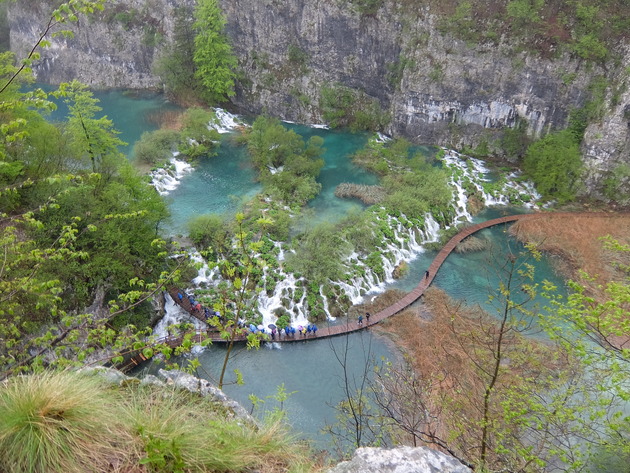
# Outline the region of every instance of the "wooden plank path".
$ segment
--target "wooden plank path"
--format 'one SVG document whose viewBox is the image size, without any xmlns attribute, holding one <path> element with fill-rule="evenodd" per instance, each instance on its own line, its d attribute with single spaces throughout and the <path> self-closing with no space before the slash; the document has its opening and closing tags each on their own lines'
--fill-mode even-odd
<svg viewBox="0 0 630 473">
<path fill-rule="evenodd" d="M 550 212 L 546 213 L 538 213 L 511 215 L 489 220 L 467 227 L 450 239 L 447 243 L 438 253 L 428 268 L 428 278 L 424 275 L 418 285 L 410 292 L 394 304 L 370 316 L 370 326 L 402 311 L 419 299 L 430 285 L 444 262 L 459 243 L 471 235 L 483 229 L 519 220 L 549 216 L 557 217 L 570 216 L 628 216 L 628 214 L 608 214 L 601 212 L 585 212 L 581 213 L 559 212 Z M 318 328 L 317 335 L 300 335 L 280 337 L 279 334 L 273 341 L 283 343 L 305 341 L 335 336 L 366 329 L 368 325 L 364 316 L 364 323 L 360 326 L 357 320 L 347 320 L 345 324 L 331 325 L 324 327 Z M 207 325 L 204 315 L 203 310 L 199 311 L 193 308 L 185 295 L 181 302 L 177 296 L 178 288 L 171 288 L 168 292 L 176 303 L 194 317 Z M 213 343 L 226 343 L 225 339 L 221 338 L 218 331 L 208 325 L 208 331 L 198 330 L 194 336 L 195 342 L 210 338 Z M 124 370 L 132 368 L 147 360 L 141 353 L 137 353 L 118 369 Z M 169 337 L 157 341 L 173 347 L 181 343 L 182 337 Z M 246 340 L 246 334 L 235 337 L 235 341 L 242 342 Z"/>
</svg>

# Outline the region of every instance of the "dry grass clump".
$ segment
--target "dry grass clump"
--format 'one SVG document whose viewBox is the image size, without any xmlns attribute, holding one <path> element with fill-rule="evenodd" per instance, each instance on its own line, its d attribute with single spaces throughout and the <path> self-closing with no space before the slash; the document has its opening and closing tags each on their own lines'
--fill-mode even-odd
<svg viewBox="0 0 630 473">
<path fill-rule="evenodd" d="M 308 447 L 297 443 L 289 436 L 283 423 L 276 421 L 261 427 L 233 419 L 224 405 L 186 391 L 171 387 L 147 386 L 129 383 L 124 387 L 113 387 L 103 382 L 100 377 L 65 372 L 13 377 L 0 385 L 0 473 L 144 472 L 159 473 L 186 472 L 252 472 L 269 473 L 292 472 L 303 473 L 315 471 L 319 468 L 309 456 Z"/>
<path fill-rule="evenodd" d="M 165 128 L 179 131 L 182 127 L 182 120 L 184 112 L 180 110 L 160 110 L 162 111 L 150 112 L 148 116 L 147 120 L 151 123 L 155 125 L 159 128 Z"/>
<path fill-rule="evenodd" d="M 513 224 L 510 228 L 509 232 L 522 242 L 535 243 L 540 250 L 560 255 L 569 265 L 569 277 L 578 278 L 578 271 L 583 270 L 592 276 L 598 276 L 601 283 L 617 280 L 625 276 L 616 269 L 615 262 L 623 262 L 618 254 L 614 254 L 604 249 L 601 238 L 609 235 L 625 244 L 630 243 L 630 215 L 614 214 L 609 216 L 597 215 L 590 216 L 584 215 L 552 215 L 521 220 Z"/>
<path fill-rule="evenodd" d="M 78 377 L 70 373 L 44 373 L 36 376 L 17 376 L 9 379 L 0 386 L 0 471 L 8 473 L 34 473 L 115 471 L 114 465 L 127 463 L 129 457 L 135 453 L 131 434 L 122 426 L 111 405 L 116 404 L 119 399 L 116 393 L 108 392 L 104 383 L 97 378 L 82 378 L 78 383 Z"/>
<path fill-rule="evenodd" d="M 455 253 L 467 253 L 485 250 L 488 246 L 488 241 L 485 239 L 473 236 L 469 236 L 460 242 L 455 248 Z"/>
<path fill-rule="evenodd" d="M 335 190 L 335 196 L 342 198 L 357 198 L 367 205 L 373 205 L 382 202 L 386 196 L 385 188 L 375 185 L 366 185 L 350 183 L 340 183 Z"/>
</svg>

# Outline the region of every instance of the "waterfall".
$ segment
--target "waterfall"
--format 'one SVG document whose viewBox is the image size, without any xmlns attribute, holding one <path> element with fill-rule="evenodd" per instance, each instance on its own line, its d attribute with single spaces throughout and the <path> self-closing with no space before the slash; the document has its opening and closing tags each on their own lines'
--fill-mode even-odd
<svg viewBox="0 0 630 473">
<path fill-rule="evenodd" d="M 218 278 L 220 274 L 219 270 L 216 266 L 210 267 L 202 256 L 197 250 L 193 248 L 189 253 L 190 258 L 199 266 L 198 275 L 191 281 L 197 286 L 208 286 L 212 284 L 214 280 Z"/>
<path fill-rule="evenodd" d="M 298 288 L 298 282 L 303 282 L 303 278 L 296 279 L 294 274 L 290 273 L 283 273 L 285 279 L 278 281 L 272 294 L 269 297 L 264 289 L 259 293 L 258 300 L 258 310 L 261 314 L 263 319 L 263 324 L 266 328 L 267 324 L 275 323 L 276 319 L 274 312 L 276 309 L 283 308 L 290 314 L 293 324 L 298 324 L 303 325 L 308 324 L 307 312 L 305 303 L 306 299 L 306 291 L 304 290 L 301 299 L 296 302 L 293 296 Z M 288 302 L 288 307 L 283 306 L 283 300 Z"/>
<path fill-rule="evenodd" d="M 239 119 L 237 115 L 232 114 L 220 108 L 214 108 L 216 119 L 208 124 L 208 129 L 215 129 L 218 133 L 223 134 L 231 132 L 239 127 L 244 126 L 243 122 Z"/>
<path fill-rule="evenodd" d="M 182 160 L 176 158 L 179 154 L 179 152 L 174 152 L 172 157 L 169 162 L 169 166 L 160 168 L 150 172 L 151 184 L 155 187 L 159 194 L 163 196 L 168 194 L 177 188 L 185 175 L 193 171 L 193 167 L 188 163 Z"/>
<path fill-rule="evenodd" d="M 328 282 L 336 287 L 354 304 L 360 304 L 366 295 L 385 291 L 388 283 L 394 282 L 393 276 L 397 266 L 403 262 L 409 263 L 424 251 L 424 244 L 439 240 L 440 225 L 432 214 L 426 213 L 420 220 L 408 219 L 404 214 L 390 215 L 383 209 L 372 208 L 372 229 L 383 238 L 377 249 L 381 262 L 369 261 L 370 266 L 378 263 L 384 269 L 382 274 L 372 270 L 366 261 L 367 255 L 361 255 L 355 252 L 347 256 L 343 262 L 347 271 L 346 279 Z M 539 197 L 531 184 L 520 182 L 518 174 L 513 173 L 497 183 L 491 181 L 488 170 L 482 161 L 472 158 L 467 158 L 453 151 L 445 150 L 443 161 L 446 169 L 450 170 L 450 184 L 453 188 L 452 205 L 456 221 L 471 221 L 472 217 L 467 208 L 468 194 L 472 192 L 481 197 L 486 205 L 505 205 L 519 199 L 536 201 Z M 272 291 L 267 291 L 267 287 L 260 291 L 256 302 L 258 311 L 262 317 L 262 323 L 265 327 L 276 322 L 276 313 L 281 309 L 290 315 L 292 325 L 304 325 L 308 324 L 307 293 L 304 278 L 285 272 L 282 267 L 286 252 L 295 252 L 289 247 L 284 247 L 282 242 L 273 242 L 275 257 L 280 266 L 265 268 L 263 272 L 265 285 L 272 280 L 276 281 Z M 206 287 L 217 284 L 222 279 L 217 268 L 210 268 L 198 251 L 191 251 L 190 256 L 200 269 L 198 276 L 192 281 L 198 287 Z M 320 285 L 318 292 L 323 309 L 329 319 L 334 319 L 330 312 L 330 299 L 324 295 L 324 288 Z M 216 112 L 225 128 L 237 126 L 235 117 L 225 112 Z M 379 136 L 378 140 L 388 140 L 386 136 Z M 186 173 L 186 166 L 177 172 Z M 270 275 L 271 270 L 276 274 Z"/>
<path fill-rule="evenodd" d="M 336 318 L 331 316 L 329 309 L 328 298 L 324 295 L 323 291 L 323 287 L 324 286 L 320 287 L 320 295 L 322 298 L 324 310 L 327 315 L 327 319 L 332 321 L 336 320 Z"/>
<path fill-rule="evenodd" d="M 474 187 L 482 197 L 486 206 L 508 205 L 512 203 L 516 203 L 532 207 L 542 197 L 534 188 L 532 182 L 521 181 L 519 172 L 514 172 L 495 183 L 488 177 L 489 171 L 481 160 L 470 157 L 465 157 L 454 151 L 445 149 L 445 154 L 442 159 L 448 168 L 452 170 L 451 183 L 457 190 L 458 209 L 463 203 L 465 210 L 466 193 L 465 189 L 466 185 Z M 458 217 L 465 217 L 464 212 L 458 212 Z"/>
<path fill-rule="evenodd" d="M 185 310 L 175 303 L 168 293 L 164 293 L 165 301 L 165 315 L 156 325 L 153 330 L 153 335 L 158 338 L 163 338 L 169 335 L 168 331 L 168 327 L 172 325 L 185 323 L 194 325 L 197 330 L 205 330 L 206 326 L 202 322 L 188 314 Z"/>
</svg>

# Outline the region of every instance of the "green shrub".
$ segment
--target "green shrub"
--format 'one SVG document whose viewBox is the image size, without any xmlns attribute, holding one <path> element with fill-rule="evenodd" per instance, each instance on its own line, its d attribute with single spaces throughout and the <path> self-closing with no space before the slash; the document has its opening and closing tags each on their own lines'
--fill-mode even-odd
<svg viewBox="0 0 630 473">
<path fill-rule="evenodd" d="M 211 247 L 214 253 L 221 253 L 225 251 L 229 248 L 230 238 L 229 228 L 227 222 L 220 216 L 216 214 L 204 214 L 192 218 L 188 223 L 189 236 L 197 247 L 205 249 Z"/>
<path fill-rule="evenodd" d="M 375 15 L 384 3 L 384 0 L 350 0 L 350 2 L 355 9 L 360 13 L 364 15 Z"/>
<path fill-rule="evenodd" d="M 288 48 L 288 58 L 291 63 L 296 66 L 302 67 L 306 65 L 308 60 L 308 54 L 302 49 L 298 45 L 291 43 Z"/>
<path fill-rule="evenodd" d="M 579 147 L 575 141 L 574 136 L 568 129 L 559 132 L 551 133 L 542 139 L 529 146 L 523 162 L 523 168 L 525 172 L 535 183 L 538 191 L 548 198 L 554 198 L 561 202 L 570 201 L 575 197 L 582 169 L 581 155 Z"/>
<path fill-rule="evenodd" d="M 153 165 L 160 164 L 172 157 L 173 153 L 177 148 L 177 144 L 180 139 L 179 133 L 173 130 L 162 129 L 151 132 L 144 132 L 134 146 L 133 153 L 135 157 L 138 161 Z"/>
<path fill-rule="evenodd" d="M 630 165 L 623 163 L 615 167 L 604 180 L 603 187 L 603 192 L 606 197 L 611 200 L 619 203 L 626 204 L 630 201 Z"/>
<path fill-rule="evenodd" d="M 179 149 L 181 153 L 193 159 L 205 156 L 212 156 L 216 154 L 216 148 L 220 140 L 220 134 L 214 129 L 209 129 L 209 124 L 217 119 L 215 113 L 212 111 L 199 108 L 190 108 L 184 114 L 182 120 L 182 127 L 181 134 L 183 139 L 180 143 Z"/>
<path fill-rule="evenodd" d="M 576 42 L 573 45 L 574 52 L 581 58 L 593 61 L 603 61 L 608 57 L 609 51 L 605 44 L 594 34 L 587 34 L 578 38 Z"/>
<path fill-rule="evenodd" d="M 374 130 L 372 131 L 380 130 L 389 120 L 386 114 L 381 108 L 378 100 L 369 96 L 364 92 L 352 89 L 339 84 L 323 86 L 320 93 L 320 106 L 322 110 L 324 118 L 332 128 L 347 127 L 353 131 Z"/>
</svg>

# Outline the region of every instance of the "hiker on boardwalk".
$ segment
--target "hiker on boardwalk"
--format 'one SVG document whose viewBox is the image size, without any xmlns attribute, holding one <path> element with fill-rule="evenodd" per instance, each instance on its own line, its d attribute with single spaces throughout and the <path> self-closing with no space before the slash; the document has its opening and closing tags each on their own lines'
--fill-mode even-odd
<svg viewBox="0 0 630 473">
<path fill-rule="evenodd" d="M 428 279 L 429 277 L 429 272 L 427 269 L 425 272 L 425 279 Z"/>
<path fill-rule="evenodd" d="M 370 313 L 368 312 L 366 312 L 366 321 L 367 325 L 369 325 L 370 315 Z"/>
<path fill-rule="evenodd" d="M 314 336 L 317 336 L 317 333 L 316 333 L 318 329 L 316 325 L 314 323 L 312 326 L 312 332 Z"/>
<path fill-rule="evenodd" d="M 179 292 L 177 293 L 177 297 L 178 299 L 180 304 L 181 304 L 183 300 L 183 296 L 181 292 Z"/>
<path fill-rule="evenodd" d="M 363 325 L 363 315 L 359 315 L 358 320 L 358 325 L 361 326 Z"/>
</svg>

